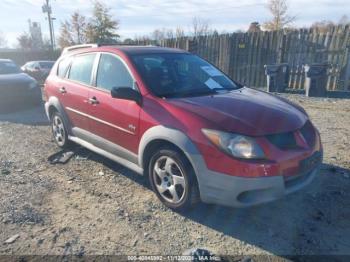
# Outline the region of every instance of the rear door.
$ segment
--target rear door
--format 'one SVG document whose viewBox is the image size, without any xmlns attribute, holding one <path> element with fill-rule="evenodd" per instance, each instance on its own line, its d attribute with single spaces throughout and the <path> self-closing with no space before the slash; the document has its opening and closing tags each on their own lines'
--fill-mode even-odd
<svg viewBox="0 0 350 262">
<path fill-rule="evenodd" d="M 126 64 L 121 58 L 113 54 L 105 53 L 101 53 L 99 59 L 98 66 L 96 70 L 95 82 L 96 88 L 90 90 L 89 94 L 90 108 L 90 114 L 92 117 L 90 120 L 90 128 L 91 132 L 127 150 L 136 154 L 138 149 L 138 142 L 139 121 L 140 107 L 136 102 L 127 100 L 112 98 L 111 91 L 113 87 L 126 87 L 136 89 L 135 81 Z"/>
<path fill-rule="evenodd" d="M 90 53 L 86 54 L 78 55 L 68 59 L 67 61 L 61 61 L 60 63 L 70 63 L 70 66 L 66 73 L 64 73 L 65 77 L 61 78 L 58 82 L 59 99 L 63 105 L 66 113 L 67 113 L 73 127 L 78 127 L 85 130 L 89 130 L 89 122 L 87 117 L 89 108 L 88 105 L 88 96 L 92 81 L 92 71 L 96 55 L 95 53 Z M 58 70 L 59 72 L 61 64 L 59 64 Z M 66 65 L 62 64 L 62 69 Z"/>
</svg>

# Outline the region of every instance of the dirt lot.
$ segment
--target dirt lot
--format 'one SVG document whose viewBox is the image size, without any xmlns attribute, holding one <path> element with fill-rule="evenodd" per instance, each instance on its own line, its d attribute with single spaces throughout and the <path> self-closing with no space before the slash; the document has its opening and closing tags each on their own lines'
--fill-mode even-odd
<svg viewBox="0 0 350 262">
<path fill-rule="evenodd" d="M 350 254 L 350 153 L 350 100 L 316 98 L 312 99 L 297 95 L 283 95 L 303 106 L 321 132 L 325 154 L 324 163 L 320 174 L 312 185 L 297 193 L 288 196 L 276 202 L 247 209 L 234 209 L 202 204 L 187 214 L 177 214 L 163 207 L 150 190 L 144 178 L 117 164 L 79 147 L 70 161 L 64 165 L 51 165 L 46 158 L 59 150 L 52 141 L 50 131 L 41 109 L 0 116 L 0 255 L 49 254 L 63 255 L 116 254 L 181 254 L 184 250 L 194 247 L 206 247 L 220 254 L 242 255 L 269 254 L 280 256 L 296 254 Z M 16 234 L 20 236 L 11 244 L 4 244 L 6 240 Z"/>
</svg>

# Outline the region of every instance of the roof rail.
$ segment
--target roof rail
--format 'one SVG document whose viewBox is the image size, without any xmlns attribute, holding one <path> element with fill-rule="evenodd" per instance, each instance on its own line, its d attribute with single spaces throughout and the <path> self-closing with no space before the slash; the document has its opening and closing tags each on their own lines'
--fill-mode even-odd
<svg viewBox="0 0 350 262">
<path fill-rule="evenodd" d="M 100 46 L 97 44 L 83 44 L 81 45 L 76 45 L 64 48 L 62 52 L 62 55 L 66 53 L 74 51 L 79 49 L 90 48 L 96 48 Z"/>
</svg>

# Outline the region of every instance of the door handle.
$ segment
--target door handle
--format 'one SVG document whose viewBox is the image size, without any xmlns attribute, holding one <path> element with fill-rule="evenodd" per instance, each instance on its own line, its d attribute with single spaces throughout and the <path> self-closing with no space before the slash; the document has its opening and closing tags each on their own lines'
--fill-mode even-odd
<svg viewBox="0 0 350 262">
<path fill-rule="evenodd" d="M 64 88 L 66 87 L 61 87 L 60 89 L 59 87 L 59 92 L 63 94 L 67 93 L 66 89 Z"/>
<path fill-rule="evenodd" d="M 98 104 L 99 104 L 99 101 L 95 98 L 97 97 L 91 97 L 93 98 L 89 98 L 89 103 L 93 105 Z"/>
</svg>

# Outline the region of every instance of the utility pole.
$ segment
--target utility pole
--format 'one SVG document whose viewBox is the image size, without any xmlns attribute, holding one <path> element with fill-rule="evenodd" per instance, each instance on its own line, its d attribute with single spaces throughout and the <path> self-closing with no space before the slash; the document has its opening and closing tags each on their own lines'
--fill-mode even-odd
<svg viewBox="0 0 350 262">
<path fill-rule="evenodd" d="M 51 21 L 52 25 L 50 26 L 52 26 L 52 30 L 53 42 L 53 46 L 56 47 L 56 40 L 55 35 L 54 24 L 54 20 L 56 20 L 56 18 L 55 17 L 51 17 Z"/>
<path fill-rule="evenodd" d="M 42 11 L 43 13 L 47 13 L 47 19 L 49 23 L 50 39 L 51 46 L 52 52 L 54 49 L 54 39 L 53 26 L 52 17 L 51 19 L 52 10 L 50 4 L 50 0 L 45 0 L 46 3 L 42 6 Z"/>
</svg>

